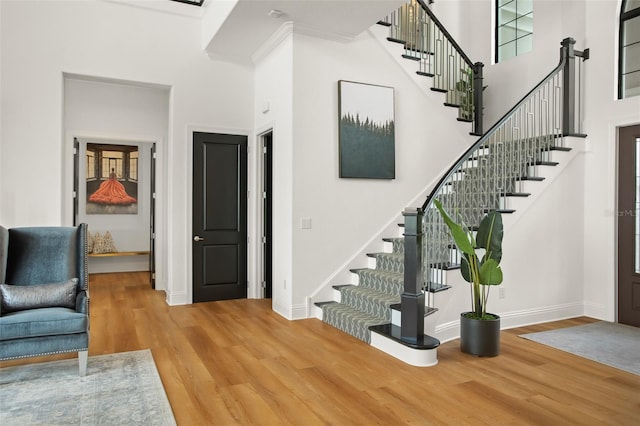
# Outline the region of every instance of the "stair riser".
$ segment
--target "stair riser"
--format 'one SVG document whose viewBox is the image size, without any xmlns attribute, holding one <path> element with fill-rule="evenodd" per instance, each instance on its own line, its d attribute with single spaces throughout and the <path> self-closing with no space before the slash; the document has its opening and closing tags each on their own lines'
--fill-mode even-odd
<svg viewBox="0 0 640 426">
<path fill-rule="evenodd" d="M 364 270 L 357 273 L 358 280 L 357 285 L 376 290 L 381 292 L 399 296 L 403 290 L 403 282 L 402 275 L 390 279 L 389 277 L 375 274 L 375 271 L 369 270 Z"/>
<path fill-rule="evenodd" d="M 389 306 L 394 303 L 400 303 L 400 297 L 390 301 L 381 300 L 376 298 L 363 296 L 363 295 L 355 293 L 345 289 L 342 292 L 341 299 L 341 303 L 368 314 L 383 319 L 387 322 L 391 322 L 391 310 Z"/>
<path fill-rule="evenodd" d="M 373 265 L 374 263 L 373 269 L 397 273 L 404 273 L 404 257 L 395 256 L 389 256 L 382 254 L 375 255 Z"/>
</svg>

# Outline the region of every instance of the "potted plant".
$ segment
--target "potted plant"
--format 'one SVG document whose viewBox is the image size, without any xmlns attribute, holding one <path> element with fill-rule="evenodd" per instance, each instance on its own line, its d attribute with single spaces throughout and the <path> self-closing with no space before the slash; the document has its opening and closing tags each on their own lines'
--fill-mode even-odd
<svg viewBox="0 0 640 426">
<path fill-rule="evenodd" d="M 503 224 L 501 214 L 494 210 L 489 211 L 483 218 L 478 229 L 475 238 L 471 229 L 462 222 L 457 224 L 447 213 L 438 199 L 433 201 L 448 227 L 458 249 L 462 252 L 461 263 L 461 273 L 464 279 L 471 284 L 472 304 L 472 310 L 461 314 L 460 320 L 461 328 L 460 334 L 461 350 L 466 353 L 481 356 L 495 356 L 499 354 L 500 346 L 500 316 L 487 312 L 487 305 L 490 287 L 501 284 L 503 280 L 503 275 L 499 264 L 502 257 Z"/>
</svg>

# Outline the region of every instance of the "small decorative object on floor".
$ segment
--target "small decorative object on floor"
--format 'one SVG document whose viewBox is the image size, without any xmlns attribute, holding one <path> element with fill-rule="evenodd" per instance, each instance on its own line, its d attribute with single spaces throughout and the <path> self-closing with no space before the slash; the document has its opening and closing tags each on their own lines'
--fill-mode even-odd
<svg viewBox="0 0 640 426">
<path fill-rule="evenodd" d="M 0 422 L 3 426 L 44 424 L 49 425 L 133 425 L 176 425 L 175 420 L 150 350 L 137 351 L 90 357 L 88 361 L 87 376 L 78 377 L 77 359 L 73 359 L 9 367 L 0 369 Z"/>
<path fill-rule="evenodd" d="M 117 251 L 114 241 L 110 232 L 106 231 L 102 236 L 98 233 L 95 234 L 94 239 L 93 245 L 93 249 L 92 253 L 98 254 L 105 253 L 111 253 Z"/>
</svg>

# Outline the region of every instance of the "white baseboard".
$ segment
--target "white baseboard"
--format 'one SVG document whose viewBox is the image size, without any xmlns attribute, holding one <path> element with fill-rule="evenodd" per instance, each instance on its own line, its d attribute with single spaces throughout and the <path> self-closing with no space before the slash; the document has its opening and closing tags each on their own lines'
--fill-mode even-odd
<svg viewBox="0 0 640 426">
<path fill-rule="evenodd" d="M 375 332 L 371 332 L 371 346 L 376 348 L 412 366 L 425 367 L 435 366 L 438 362 L 437 357 L 437 348 L 433 349 L 421 350 L 412 348 L 385 337 Z"/>
<path fill-rule="evenodd" d="M 583 303 L 577 302 L 573 303 L 565 304 L 555 306 L 500 313 L 501 321 L 501 329 L 507 329 L 560 320 L 577 317 L 585 315 L 585 308 Z M 459 338 L 459 320 L 437 325 L 435 331 L 435 337 L 444 343 Z"/>
</svg>

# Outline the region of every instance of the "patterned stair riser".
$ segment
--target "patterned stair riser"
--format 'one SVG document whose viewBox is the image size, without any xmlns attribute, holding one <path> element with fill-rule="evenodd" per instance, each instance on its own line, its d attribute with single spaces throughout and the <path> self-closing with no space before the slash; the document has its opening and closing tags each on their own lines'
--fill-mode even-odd
<svg viewBox="0 0 640 426">
<path fill-rule="evenodd" d="M 381 325 L 389 322 L 388 320 L 381 318 L 374 317 L 362 311 L 356 310 L 349 306 L 339 303 L 331 303 L 323 306 L 323 321 L 367 343 L 370 343 L 370 334 L 369 327 L 373 325 Z"/>
<path fill-rule="evenodd" d="M 395 295 L 391 295 L 366 288 L 358 286 L 347 286 L 340 288 L 341 296 L 341 303 L 352 307 L 357 310 L 362 311 L 370 315 L 384 319 L 389 323 L 391 320 L 391 314 L 390 305 L 400 302 L 400 297 Z"/>
<path fill-rule="evenodd" d="M 395 254 L 399 254 L 404 255 L 404 239 L 402 238 L 397 238 L 393 240 L 393 251 L 391 251 Z"/>
<path fill-rule="evenodd" d="M 392 253 L 376 253 L 372 256 L 376 259 L 376 269 L 389 272 L 404 273 L 404 255 L 400 255 Z"/>
<path fill-rule="evenodd" d="M 403 274 L 393 273 L 370 269 L 364 269 L 356 271 L 360 280 L 358 285 L 363 287 L 368 288 L 393 295 L 401 295 L 403 288 Z"/>
</svg>

